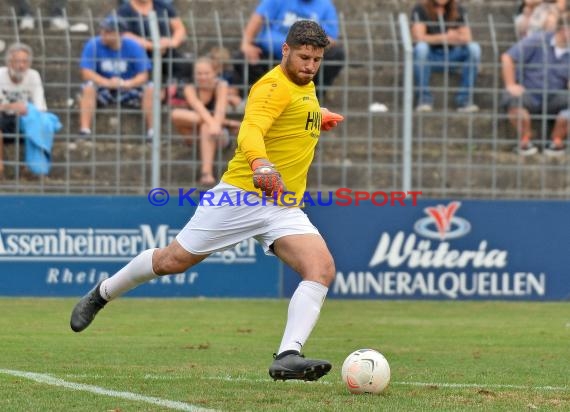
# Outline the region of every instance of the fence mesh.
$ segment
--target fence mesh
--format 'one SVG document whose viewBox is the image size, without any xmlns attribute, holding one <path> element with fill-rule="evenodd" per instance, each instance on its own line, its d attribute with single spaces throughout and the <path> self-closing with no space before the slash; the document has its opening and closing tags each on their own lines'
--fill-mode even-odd
<svg viewBox="0 0 570 412">
<path fill-rule="evenodd" d="M 512 151 L 516 138 L 500 105 L 502 87 L 500 55 L 516 41 L 512 21 L 498 21 L 490 14 L 470 21 L 475 40 L 481 44 L 483 55 L 475 93 L 475 101 L 482 109 L 475 113 L 458 113 L 453 106 L 453 93 L 457 90 L 459 78 L 456 74 L 434 74 L 432 84 L 435 99 L 434 110 L 428 113 L 414 113 L 412 117 L 412 189 L 422 191 L 426 197 L 541 199 L 569 198 L 570 166 L 567 157 L 549 158 L 542 155 L 522 157 Z M 44 83 L 48 108 L 60 118 L 63 128 L 56 135 L 51 157 L 52 168 L 48 176 L 33 176 L 25 172 L 24 140 L 17 139 L 4 147 L 5 178 L 0 184 L 0 193 L 69 194 L 146 194 L 151 187 L 152 145 L 146 135 L 143 116 L 140 111 L 117 106 L 98 108 L 93 125 L 94 134 L 87 140 L 79 141 L 78 108 L 77 96 L 81 85 L 79 61 L 82 46 L 89 37 L 97 34 L 97 19 L 90 11 L 88 19 L 89 32 L 83 33 L 49 31 L 47 19 L 38 12 L 36 30 L 31 33 L 19 31 L 15 14 L 0 16 L 4 42 L 21 41 L 29 44 L 34 50 L 33 68 L 39 71 Z M 402 189 L 403 169 L 402 153 L 404 61 L 397 14 L 389 13 L 372 16 L 366 12 L 355 18 L 347 18 L 340 13 L 341 40 L 347 56 L 342 70 L 320 104 L 345 115 L 346 121 L 335 131 L 322 134 L 309 177 L 308 190 L 329 190 L 345 186 L 355 190 L 398 190 Z M 199 144 L 189 144 L 174 130 L 170 120 L 172 106 L 165 102 L 161 107 L 160 184 L 163 188 L 195 187 L 200 171 Z M 184 59 L 192 59 L 207 52 L 211 47 L 221 46 L 233 51 L 238 50 L 242 31 L 248 16 L 240 12 L 230 15 L 215 11 L 199 15 L 190 10 L 181 16 L 188 31 L 188 40 L 184 47 Z M 536 115 L 533 119 L 539 145 L 547 143 L 551 118 Z M 219 149 L 216 157 L 215 171 L 219 178 L 233 152 Z M 246 94 L 248 87 L 245 82 L 237 86 Z M 232 58 L 234 64 L 244 63 Z"/>
</svg>

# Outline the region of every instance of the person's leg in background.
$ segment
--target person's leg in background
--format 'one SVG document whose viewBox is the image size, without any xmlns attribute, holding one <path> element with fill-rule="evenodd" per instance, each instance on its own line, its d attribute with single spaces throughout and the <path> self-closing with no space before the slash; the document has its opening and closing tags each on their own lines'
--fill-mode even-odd
<svg viewBox="0 0 570 412">
<path fill-rule="evenodd" d="M 432 67 L 430 56 L 431 56 L 431 46 L 425 42 L 418 42 L 414 47 L 414 79 L 416 90 L 416 111 L 431 111 L 433 104 L 433 98 L 429 86 L 431 77 Z"/>
<path fill-rule="evenodd" d="M 479 43 L 471 42 L 464 46 L 451 48 L 450 49 L 449 59 L 450 63 L 462 63 L 460 86 L 457 94 L 455 98 L 456 107 L 462 111 L 477 111 L 478 107 L 474 104 L 473 93 L 477 77 L 481 56 L 481 49 Z"/>
<path fill-rule="evenodd" d="M 16 14 L 19 19 L 19 26 L 20 30 L 30 30 L 34 29 L 35 24 L 34 20 L 33 11 L 31 6 L 28 0 L 11 0 L 11 6 L 14 7 Z"/>
<path fill-rule="evenodd" d="M 566 150 L 566 146 L 565 141 L 568 137 L 570 117 L 570 102 L 566 93 L 561 94 L 550 95 L 547 106 L 549 117 L 555 116 L 554 123 L 550 136 L 550 142 L 544 147 L 544 153 L 549 156 L 560 156 L 564 154 Z"/>
<path fill-rule="evenodd" d="M 64 14 L 64 10 L 66 9 L 67 5 L 67 0 L 49 0 L 49 11 L 51 19 L 50 22 L 50 27 L 55 30 L 65 30 L 69 27 L 69 23 Z"/>
<path fill-rule="evenodd" d="M 317 85 L 317 94 L 321 102 L 323 102 L 326 95 L 334 81 L 343 67 L 345 60 L 345 53 L 343 48 L 339 45 L 335 45 L 325 50 L 322 67 L 322 75 L 320 72 L 315 76 Z"/>
</svg>

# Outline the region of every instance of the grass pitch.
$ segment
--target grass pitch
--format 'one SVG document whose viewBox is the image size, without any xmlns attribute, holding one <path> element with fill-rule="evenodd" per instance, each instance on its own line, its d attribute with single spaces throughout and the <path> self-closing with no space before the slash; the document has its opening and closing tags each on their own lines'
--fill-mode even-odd
<svg viewBox="0 0 570 412">
<path fill-rule="evenodd" d="M 1 298 L 0 307 L 0 411 L 158 411 L 179 410 L 270 411 L 477 410 L 570 410 L 570 304 L 560 303 L 326 301 L 318 324 L 305 348 L 307 356 L 328 359 L 333 363 L 333 371 L 317 382 L 273 382 L 266 372 L 281 338 L 288 302 L 284 300 L 142 299 L 123 298 L 109 304 L 86 331 L 76 335 L 68 328 L 69 314 L 77 299 L 23 299 Z M 350 395 L 340 380 L 340 368 L 345 357 L 355 349 L 373 347 L 386 355 L 392 370 L 391 385 L 382 395 Z"/>
</svg>

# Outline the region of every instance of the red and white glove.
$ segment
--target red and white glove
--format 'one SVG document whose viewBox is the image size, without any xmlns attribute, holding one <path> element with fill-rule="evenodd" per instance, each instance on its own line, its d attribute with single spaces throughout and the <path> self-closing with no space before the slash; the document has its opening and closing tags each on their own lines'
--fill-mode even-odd
<svg viewBox="0 0 570 412">
<path fill-rule="evenodd" d="M 342 115 L 332 112 L 326 108 L 322 107 L 321 110 L 321 130 L 328 131 L 332 129 L 337 126 L 339 122 L 341 122 L 345 119 Z"/>
<path fill-rule="evenodd" d="M 253 161 L 251 165 L 253 172 L 253 183 L 255 187 L 263 191 L 268 196 L 272 196 L 274 192 L 285 192 L 286 190 L 280 174 L 275 168 L 275 166 L 267 159 L 261 158 Z"/>
</svg>

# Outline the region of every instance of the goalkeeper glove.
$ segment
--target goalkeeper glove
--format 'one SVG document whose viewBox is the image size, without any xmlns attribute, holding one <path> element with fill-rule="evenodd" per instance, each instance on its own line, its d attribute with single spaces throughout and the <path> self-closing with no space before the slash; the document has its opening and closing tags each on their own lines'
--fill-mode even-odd
<svg viewBox="0 0 570 412">
<path fill-rule="evenodd" d="M 272 196 L 274 192 L 285 192 L 285 187 L 280 174 L 275 168 L 275 166 L 267 159 L 261 158 L 253 161 L 251 165 L 253 172 L 253 183 L 255 187 L 263 191 L 268 196 Z"/>
<path fill-rule="evenodd" d="M 321 123 L 321 130 L 328 131 L 337 126 L 339 122 L 343 121 L 345 119 L 342 115 L 332 112 L 325 108 L 321 108 L 321 116 L 322 114 Z"/>
</svg>

